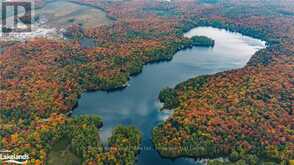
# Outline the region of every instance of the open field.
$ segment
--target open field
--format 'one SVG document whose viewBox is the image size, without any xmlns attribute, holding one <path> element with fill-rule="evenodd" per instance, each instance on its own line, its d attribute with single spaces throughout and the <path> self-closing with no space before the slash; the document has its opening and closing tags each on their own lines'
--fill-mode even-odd
<svg viewBox="0 0 294 165">
<path fill-rule="evenodd" d="M 101 8 L 73 1 L 65 0 L 59 0 L 57 1 L 45 1 L 42 5 L 36 4 L 35 5 L 36 8 L 33 13 L 34 15 L 34 19 L 37 19 L 37 22 L 41 22 L 41 25 L 45 27 L 56 28 L 66 28 L 71 25 L 76 24 L 80 24 L 88 28 L 93 27 L 104 25 L 109 25 L 112 21 Z M 7 15 L 9 20 L 13 19 L 12 17 L 13 11 L 12 13 L 13 8 L 8 8 Z M 22 15 L 23 11 L 22 8 L 19 8 L 19 15 Z M 0 12 L 2 12 L 2 8 L 0 8 Z"/>
<path fill-rule="evenodd" d="M 111 24 L 112 21 L 107 17 L 105 12 L 100 9 L 90 6 L 80 4 L 71 2 L 69 1 L 54 1 L 56 2 L 51 2 L 46 4 L 39 9 L 36 10 L 36 16 L 38 16 L 48 21 L 43 24 L 46 26 L 52 27 L 65 28 L 73 24 L 80 24 L 88 28 L 103 25 L 107 25 Z"/>
</svg>

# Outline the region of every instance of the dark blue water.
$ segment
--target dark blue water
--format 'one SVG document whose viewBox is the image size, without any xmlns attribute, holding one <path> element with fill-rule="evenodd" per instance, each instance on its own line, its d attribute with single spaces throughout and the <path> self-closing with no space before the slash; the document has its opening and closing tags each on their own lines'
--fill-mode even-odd
<svg viewBox="0 0 294 165">
<path fill-rule="evenodd" d="M 85 93 L 79 101 L 79 105 L 74 111 L 74 115 L 93 114 L 101 116 L 104 124 L 100 134 L 104 143 L 111 134 L 111 129 L 119 124 L 128 125 L 133 125 L 139 128 L 143 134 L 143 140 L 142 147 L 144 147 L 139 155 L 137 164 L 142 165 L 158 164 L 165 165 L 184 165 L 201 163 L 188 158 L 181 158 L 174 160 L 161 158 L 159 154 L 153 149 L 151 138 L 151 133 L 152 129 L 157 123 L 166 120 L 172 111 L 159 111 L 160 107 L 162 106 L 158 100 L 158 95 L 161 89 L 168 86 L 172 87 L 178 83 L 198 75 L 211 74 L 244 66 L 252 55 L 258 50 L 265 47 L 265 43 L 259 40 L 222 30 L 209 27 L 198 27 L 185 34 L 186 37 L 201 35 L 207 36 L 215 40 L 215 48 L 202 48 L 196 47 L 191 49 L 178 52 L 170 62 L 163 62 L 155 64 L 149 64 L 144 67 L 143 72 L 129 81 L 129 87 L 122 90 L 108 93 L 99 91 L 90 93 Z"/>
</svg>

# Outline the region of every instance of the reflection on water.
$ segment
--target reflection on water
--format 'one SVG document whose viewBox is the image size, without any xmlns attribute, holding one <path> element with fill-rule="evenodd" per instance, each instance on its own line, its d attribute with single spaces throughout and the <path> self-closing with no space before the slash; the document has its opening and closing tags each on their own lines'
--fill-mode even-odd
<svg viewBox="0 0 294 165">
<path fill-rule="evenodd" d="M 82 96 L 79 102 L 79 106 L 74 110 L 74 115 L 90 114 L 95 114 L 102 117 L 104 125 L 101 131 L 101 138 L 105 143 L 107 139 L 111 134 L 111 129 L 119 124 L 128 125 L 133 125 L 139 128 L 143 133 L 143 142 L 142 146 L 146 148 L 140 152 L 138 163 L 140 165 L 160 164 L 183 165 L 197 163 L 192 159 L 181 158 L 173 161 L 169 159 L 161 158 L 159 154 L 152 148 L 151 135 L 152 128 L 158 123 L 166 119 L 173 112 L 160 112 L 159 110 L 162 105 L 157 100 L 160 89 L 169 86 L 173 86 L 180 82 L 199 75 L 210 74 L 231 69 L 243 67 L 247 63 L 249 59 L 257 50 L 265 47 L 265 43 L 259 40 L 244 36 L 237 33 L 232 33 L 227 31 L 209 27 L 198 27 L 185 34 L 186 37 L 201 35 L 207 36 L 215 40 L 215 48 L 202 48 L 196 47 L 191 49 L 178 52 L 170 62 L 163 62 L 155 64 L 149 64 L 145 66 L 142 73 L 137 76 L 132 78 L 129 83 L 131 85 L 124 90 L 111 92 L 97 92 L 87 93 Z"/>
<path fill-rule="evenodd" d="M 0 54 L 4 51 L 4 50 L 5 49 L 0 47 Z"/>
<path fill-rule="evenodd" d="M 96 41 L 94 39 L 88 38 L 82 37 L 84 38 L 81 38 L 79 42 L 80 42 L 81 48 L 95 48 L 96 46 Z"/>
</svg>

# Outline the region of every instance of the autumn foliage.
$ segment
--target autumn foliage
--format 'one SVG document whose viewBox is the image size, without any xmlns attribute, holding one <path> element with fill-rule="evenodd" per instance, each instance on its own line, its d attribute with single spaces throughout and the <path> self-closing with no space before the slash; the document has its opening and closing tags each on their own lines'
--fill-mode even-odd
<svg viewBox="0 0 294 165">
<path fill-rule="evenodd" d="M 141 138 L 139 131 L 134 128 L 119 127 L 115 129 L 109 143 L 109 150 L 103 151 L 98 149 L 101 145 L 97 138 L 99 129 L 92 124 L 96 119 L 89 118 L 86 123 L 81 119 L 77 122 L 67 115 L 76 106 L 78 98 L 83 92 L 91 90 L 108 90 L 122 87 L 127 83 L 129 76 L 140 73 L 144 64 L 162 60 L 170 60 L 177 51 L 195 46 L 213 46 L 213 41 L 206 38 L 189 39 L 182 36 L 184 32 L 195 26 L 203 25 L 223 28 L 266 40 L 269 46 L 254 55 L 245 68 L 192 79 L 180 84 L 174 89 L 162 94 L 162 101 L 168 100 L 172 108 L 176 107 L 175 113 L 165 122 L 154 129 L 153 138 L 155 146 L 162 155 L 170 157 L 189 156 L 198 158 L 209 157 L 228 157 L 231 163 L 244 163 L 251 164 L 264 162 L 287 163 L 294 159 L 293 142 L 293 92 L 293 67 L 294 38 L 293 5 L 287 1 L 263 3 L 257 0 L 243 1 L 230 0 L 222 3 L 215 1 L 188 1 L 175 0 L 170 2 L 142 0 L 118 1 L 111 2 L 102 0 L 82 1 L 73 0 L 74 2 L 96 7 L 106 12 L 107 16 L 113 19 L 113 24 L 94 28 L 85 28 L 79 25 L 70 26 L 65 32 L 66 40 L 57 39 L 35 38 L 24 42 L 8 43 L 0 43 L 6 48 L 0 55 L 0 148 L 11 150 L 15 153 L 29 153 L 33 159 L 30 164 L 45 164 L 53 145 L 67 136 L 72 152 L 82 158 L 84 163 L 93 164 L 109 162 L 120 164 L 133 164 Z M 90 142 L 80 140 L 78 135 L 94 139 Z M 39 0 L 36 5 L 41 6 L 46 2 Z M 91 42 L 90 46 L 84 46 L 85 40 Z M 122 150 L 127 146 L 132 148 L 127 151 Z M 70 128 L 77 128 L 76 132 Z"/>
<path fill-rule="evenodd" d="M 177 93 L 165 98 L 173 98 L 178 102 L 174 113 L 168 120 L 153 129 L 153 141 L 156 147 L 162 155 L 170 157 L 186 156 L 200 158 L 213 158 L 224 157 L 229 159 L 210 161 L 209 164 L 261 164 L 265 163 L 284 164 L 291 162 L 294 158 L 293 141 L 294 143 L 293 128 L 294 121 L 293 111 L 294 85 L 293 81 L 294 71 L 293 45 L 289 44 L 294 41 L 293 35 L 287 35 L 293 33 L 293 17 L 283 17 L 274 12 L 267 15 L 266 5 L 261 5 L 257 11 L 248 3 L 236 2 L 232 3 L 228 1 L 225 5 L 230 5 L 231 12 L 226 12 L 227 8 L 216 5 L 209 5 L 214 9 L 206 11 L 206 15 L 197 20 L 188 20 L 184 29 L 188 29 L 192 26 L 199 25 L 206 25 L 223 28 L 266 40 L 268 45 L 266 49 L 258 51 L 250 60 L 245 68 L 224 72 L 209 76 L 200 76 L 179 84 L 173 90 Z M 188 15 L 193 15 L 199 18 L 199 13 L 195 12 Z M 241 8 L 245 9 L 251 12 L 241 12 Z M 260 5 L 258 1 L 252 1 L 256 5 Z M 167 105 L 172 104 L 167 99 Z"/>
</svg>

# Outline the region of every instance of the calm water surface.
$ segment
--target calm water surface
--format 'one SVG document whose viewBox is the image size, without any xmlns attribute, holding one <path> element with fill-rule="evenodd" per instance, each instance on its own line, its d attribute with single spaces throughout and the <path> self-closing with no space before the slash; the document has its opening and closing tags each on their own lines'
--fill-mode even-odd
<svg viewBox="0 0 294 165">
<path fill-rule="evenodd" d="M 215 40 L 215 48 L 203 48 L 195 47 L 191 49 L 177 52 L 171 62 L 163 62 L 155 64 L 149 64 L 144 67 L 143 72 L 129 81 L 129 86 L 121 91 L 107 92 L 95 92 L 83 94 L 79 101 L 79 105 L 74 111 L 74 115 L 98 115 L 102 117 L 104 125 L 100 132 L 103 142 L 106 143 L 108 137 L 110 137 L 112 128 L 120 124 L 127 125 L 133 125 L 139 128 L 143 134 L 143 140 L 142 147 L 146 148 L 139 154 L 137 164 L 142 165 L 158 164 L 167 165 L 177 165 L 200 164 L 191 159 L 181 158 L 174 160 L 161 158 L 159 154 L 153 149 L 151 138 L 151 132 L 153 127 L 159 122 L 167 119 L 171 112 L 160 112 L 159 109 L 162 106 L 158 100 L 158 95 L 161 89 L 168 86 L 172 87 L 181 82 L 198 75 L 211 74 L 227 70 L 243 67 L 254 53 L 258 50 L 265 47 L 265 42 L 259 40 L 244 36 L 238 33 L 234 33 L 219 29 L 208 27 L 197 27 L 186 33 L 185 36 L 190 37 L 197 35 L 202 35 L 207 36 Z"/>
</svg>

